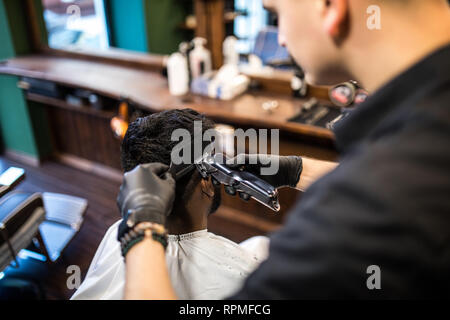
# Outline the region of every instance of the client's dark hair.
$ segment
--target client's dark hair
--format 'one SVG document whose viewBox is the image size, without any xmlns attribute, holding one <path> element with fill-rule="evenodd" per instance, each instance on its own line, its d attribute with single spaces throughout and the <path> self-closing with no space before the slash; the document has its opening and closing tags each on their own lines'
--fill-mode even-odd
<svg viewBox="0 0 450 320">
<path fill-rule="evenodd" d="M 130 124 L 127 132 L 122 143 L 121 152 L 121 161 L 122 167 L 125 172 L 130 171 L 140 164 L 158 162 L 168 165 L 171 163 L 171 155 L 172 149 L 180 142 L 171 140 L 172 132 L 177 129 L 186 129 L 191 135 L 191 141 L 194 142 L 194 121 L 201 121 L 203 134 L 206 130 L 214 128 L 214 122 L 203 115 L 191 109 L 177 109 L 173 110 L 164 111 L 140 118 Z M 196 184 L 200 182 L 201 177 L 194 169 L 193 173 L 189 174 L 177 182 L 177 200 L 184 200 L 189 198 Z M 216 194 L 211 212 L 215 211 L 220 204 L 220 190 L 216 190 Z M 204 149 L 209 142 L 203 142 Z"/>
</svg>

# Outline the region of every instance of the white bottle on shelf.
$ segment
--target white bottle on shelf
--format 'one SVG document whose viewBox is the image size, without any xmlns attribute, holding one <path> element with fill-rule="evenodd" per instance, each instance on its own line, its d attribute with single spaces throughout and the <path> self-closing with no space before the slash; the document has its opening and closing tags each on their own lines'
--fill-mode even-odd
<svg viewBox="0 0 450 320">
<path fill-rule="evenodd" d="M 206 43 L 206 39 L 199 37 L 193 39 L 194 47 L 189 56 L 189 59 L 192 77 L 194 79 L 212 70 L 211 55 L 210 51 L 205 48 Z"/>
<path fill-rule="evenodd" d="M 169 90 L 172 95 L 178 96 L 187 94 L 189 90 L 189 77 L 188 64 L 186 56 L 179 52 L 171 54 L 167 62 L 168 81 L 169 85 Z"/>
<path fill-rule="evenodd" d="M 233 36 L 229 36 L 224 40 L 223 45 L 224 64 L 236 65 L 236 67 L 239 63 L 239 54 L 236 47 L 237 45 L 237 38 Z"/>
</svg>

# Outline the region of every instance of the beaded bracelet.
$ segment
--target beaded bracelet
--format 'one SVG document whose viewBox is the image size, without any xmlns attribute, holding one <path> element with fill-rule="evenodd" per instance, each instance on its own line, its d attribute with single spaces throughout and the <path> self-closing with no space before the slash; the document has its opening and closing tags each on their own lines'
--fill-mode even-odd
<svg viewBox="0 0 450 320">
<path fill-rule="evenodd" d="M 167 233 L 164 227 L 156 224 L 150 223 L 142 223 L 132 229 L 122 237 L 120 241 L 121 243 L 121 248 L 122 256 L 125 257 L 129 250 L 135 245 L 144 239 L 148 234 L 148 230 L 151 234 L 152 239 L 159 242 L 163 245 L 165 250 L 167 246 Z"/>
</svg>

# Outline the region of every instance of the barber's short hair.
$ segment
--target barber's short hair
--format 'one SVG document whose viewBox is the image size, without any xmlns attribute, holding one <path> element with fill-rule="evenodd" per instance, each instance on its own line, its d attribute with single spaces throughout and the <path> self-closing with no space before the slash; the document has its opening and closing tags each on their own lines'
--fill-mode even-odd
<svg viewBox="0 0 450 320">
<path fill-rule="evenodd" d="M 194 121 L 201 121 L 202 125 L 202 136 L 205 131 L 214 128 L 214 122 L 203 115 L 191 109 L 175 109 L 152 114 L 148 116 L 140 118 L 130 124 L 121 146 L 121 162 L 123 170 L 127 172 L 133 169 L 140 164 L 159 162 L 169 166 L 171 163 L 171 155 L 172 149 L 180 142 L 171 140 L 172 132 L 177 129 L 186 129 L 191 135 L 192 146 L 191 151 L 192 157 L 194 154 L 193 150 L 194 134 Z M 186 200 L 190 197 L 195 186 L 200 182 L 201 178 L 200 174 L 196 170 L 177 181 L 177 200 Z M 215 199 L 212 210 L 215 211 L 220 204 L 220 189 L 215 191 L 219 194 Z M 202 140 L 203 149 L 210 143 Z"/>
</svg>

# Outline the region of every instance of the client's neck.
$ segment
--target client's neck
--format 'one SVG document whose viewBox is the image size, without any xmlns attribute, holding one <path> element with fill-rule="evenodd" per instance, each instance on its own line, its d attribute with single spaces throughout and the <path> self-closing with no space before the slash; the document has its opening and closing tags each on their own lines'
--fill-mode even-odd
<svg viewBox="0 0 450 320">
<path fill-rule="evenodd" d="M 207 228 L 207 220 L 211 207 L 212 201 L 210 197 L 203 191 L 201 182 L 194 187 L 188 199 L 186 199 L 180 196 L 175 198 L 174 207 L 172 213 L 167 220 L 167 227 L 169 234 L 184 234 L 202 230 Z"/>
<path fill-rule="evenodd" d="M 207 228 L 207 219 L 205 214 L 198 212 L 194 214 L 190 214 L 189 212 L 183 212 L 185 213 L 179 211 L 174 214 L 169 216 L 167 220 L 167 227 L 169 234 L 184 234 L 205 229 Z"/>
<path fill-rule="evenodd" d="M 207 219 L 210 208 L 210 202 L 201 194 L 196 194 L 198 190 L 196 190 L 190 200 L 186 203 L 175 203 L 173 213 L 167 218 L 167 227 L 169 234 L 183 234 L 192 232 L 202 230 L 207 228 Z"/>
</svg>

